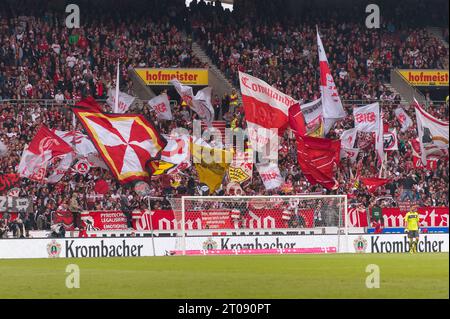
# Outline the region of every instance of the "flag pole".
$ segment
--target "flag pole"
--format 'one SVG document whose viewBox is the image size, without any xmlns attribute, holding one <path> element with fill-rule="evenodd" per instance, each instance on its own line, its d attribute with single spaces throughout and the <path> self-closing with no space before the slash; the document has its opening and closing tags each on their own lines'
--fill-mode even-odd
<svg viewBox="0 0 450 319">
<path fill-rule="evenodd" d="M 120 75 L 119 68 L 119 59 L 118 57 L 117 65 L 116 82 L 115 100 L 114 108 L 113 112 L 116 113 L 118 112 L 119 108 L 119 73 Z"/>
</svg>

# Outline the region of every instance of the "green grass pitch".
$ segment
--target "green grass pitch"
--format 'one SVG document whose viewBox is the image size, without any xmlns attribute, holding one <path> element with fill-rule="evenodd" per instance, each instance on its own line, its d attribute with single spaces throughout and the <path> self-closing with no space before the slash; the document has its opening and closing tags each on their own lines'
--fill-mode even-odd
<svg viewBox="0 0 450 319">
<path fill-rule="evenodd" d="M 290 299 L 313 298 L 449 298 L 449 253 L 431 254 L 349 254 L 301 255 L 229 256 L 198 256 L 123 258 L 0 260 L 0 298 L 150 298 L 154 299 L 179 298 L 285 298 Z M 67 275 L 65 267 L 69 264 L 77 264 L 80 269 L 80 289 L 67 289 L 65 283 Z M 367 289 L 365 284 L 367 275 L 366 268 L 368 264 L 377 264 L 380 270 L 380 288 Z"/>
</svg>

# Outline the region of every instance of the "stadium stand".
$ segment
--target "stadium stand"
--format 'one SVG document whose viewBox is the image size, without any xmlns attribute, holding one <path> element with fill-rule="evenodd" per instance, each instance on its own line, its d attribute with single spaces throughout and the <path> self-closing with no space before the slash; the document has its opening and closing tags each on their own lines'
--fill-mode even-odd
<svg viewBox="0 0 450 319">
<path fill-rule="evenodd" d="M 355 173 L 365 177 L 377 176 L 375 151 L 369 147 L 361 152 L 355 164 L 343 162 L 337 176 L 340 186 L 337 191 L 326 191 L 319 185 L 311 186 L 298 168 L 294 136 L 286 132 L 281 142 L 279 168 L 287 183 L 283 190 L 266 191 L 258 173 L 254 169 L 252 181 L 244 187 L 246 195 L 298 194 L 303 193 L 348 194 L 352 204 L 361 204 L 369 209 L 373 206 L 394 206 L 407 197 L 423 206 L 448 206 L 448 157 L 438 161 L 436 169 L 426 172 L 413 166 L 411 141 L 417 137 L 414 109 L 388 86 L 392 68 L 439 69 L 448 68 L 448 51 L 437 37 L 427 31 L 425 21 L 432 17 L 420 15 L 422 2 L 414 1 L 404 10 L 399 10 L 395 3 L 384 1 L 386 15 L 383 19 L 383 28 L 377 31 L 368 30 L 355 12 L 363 12 L 362 7 L 337 7 L 325 12 L 319 6 L 305 5 L 297 16 L 281 5 L 281 0 L 235 1 L 233 12 L 224 10 L 217 5 L 193 1 L 189 7 L 184 7 L 184 1 L 170 0 L 163 8 L 157 0 L 132 2 L 137 10 L 121 10 L 125 2 L 109 1 L 106 8 L 98 2 L 81 1 L 85 7 L 92 8 L 85 14 L 82 28 L 69 30 L 61 26 L 64 15 L 56 13 L 47 1 L 13 1 L 0 3 L 0 140 L 9 148 L 9 156 L 0 159 L 0 174 L 13 174 L 20 160 L 24 145 L 28 144 L 42 122 L 52 129 L 67 131 L 83 128 L 78 124 L 73 128 L 70 105 L 88 95 L 104 102 L 109 88 L 113 85 L 117 58 L 121 61 L 121 91 L 133 94 L 133 86 L 127 71 L 135 67 L 192 67 L 209 68 L 192 53 L 192 42 L 197 42 L 234 87 L 239 88 L 238 70 L 255 75 L 304 104 L 320 97 L 318 63 L 315 28 L 319 27 L 334 78 L 348 115 L 329 132 L 328 138 L 338 138 L 343 131 L 353 127 L 352 107 L 379 101 L 384 114 L 384 122 L 398 131 L 399 151 L 389 151 L 385 176 L 392 181 L 371 194 L 358 183 Z M 82 209 L 130 211 L 148 205 L 131 187 L 122 187 L 106 169 L 92 168 L 87 175 L 66 174 L 59 183 L 42 185 L 24 178 L 19 181 L 20 196 L 33 198 L 34 212 L 21 214 L 26 230 L 50 230 L 55 210 L 71 210 L 73 194 Z M 176 182 L 166 176 L 151 178 L 151 196 L 162 198 L 153 202 L 154 208 L 171 208 L 165 197 L 197 194 L 199 179 L 193 165 Z M 220 114 L 216 118 L 218 125 L 246 129 L 242 105 L 230 108 L 230 98 L 234 91 L 222 97 L 216 96 L 213 102 Z M 174 121 L 159 121 L 148 108 L 134 110 L 147 116 L 163 134 L 176 127 L 189 127 L 193 114 L 186 111 L 178 100 L 173 109 Z M 449 116 L 448 101 L 431 101 L 425 106 L 432 115 L 447 121 Z M 402 132 L 393 112 L 401 104 L 414 123 L 406 132 Z M 103 196 L 95 192 L 95 184 L 101 180 L 107 182 L 108 190 Z M 217 195 L 225 194 L 227 184 L 225 180 Z M 448 28 L 443 31 L 442 38 L 448 42 Z M 3 227 L 12 221 L 3 215 Z M 105 111 L 111 111 L 107 103 L 102 103 Z M 441 9 L 433 7 L 433 13 Z"/>
</svg>

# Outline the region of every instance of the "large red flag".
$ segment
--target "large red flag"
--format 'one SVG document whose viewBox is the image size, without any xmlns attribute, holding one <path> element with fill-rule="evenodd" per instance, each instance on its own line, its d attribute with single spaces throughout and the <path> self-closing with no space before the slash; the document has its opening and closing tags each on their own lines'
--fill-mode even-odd
<svg viewBox="0 0 450 319">
<path fill-rule="evenodd" d="M 336 189 L 338 185 L 334 177 L 334 169 L 335 165 L 339 165 L 340 157 L 340 140 L 335 140 L 305 136 L 297 136 L 297 143 L 298 161 L 303 173 L 310 183 L 314 185 L 318 183 L 328 189 Z"/>
<path fill-rule="evenodd" d="M 289 108 L 289 124 L 292 130 L 297 134 L 301 136 L 302 136 L 306 135 L 307 131 L 306 130 L 305 120 L 301 110 L 300 104 L 296 103 Z"/>
<path fill-rule="evenodd" d="M 240 85 L 245 116 L 247 122 L 249 138 L 252 144 L 252 148 L 259 152 L 263 152 L 270 141 L 275 146 L 273 141 L 278 139 L 278 135 L 282 135 L 288 125 L 288 111 L 291 106 L 298 102 L 294 99 L 259 79 L 243 72 L 239 72 Z M 277 148 L 270 151 L 278 152 Z"/>
<path fill-rule="evenodd" d="M 88 134 L 103 159 L 119 182 L 126 183 L 138 180 L 145 180 L 150 176 L 146 169 L 146 164 L 151 160 L 158 156 L 167 143 L 165 140 L 143 115 L 137 114 L 105 114 L 97 110 L 101 109 L 95 104 L 89 103 L 82 101 L 79 103 L 82 108 L 78 108 L 78 103 L 73 110 Z M 87 104 L 91 104 L 90 108 L 83 107 Z"/>
<path fill-rule="evenodd" d="M 374 193 L 377 188 L 382 186 L 390 182 L 390 179 L 376 178 L 360 178 L 361 182 L 365 185 L 370 193 Z"/>
</svg>

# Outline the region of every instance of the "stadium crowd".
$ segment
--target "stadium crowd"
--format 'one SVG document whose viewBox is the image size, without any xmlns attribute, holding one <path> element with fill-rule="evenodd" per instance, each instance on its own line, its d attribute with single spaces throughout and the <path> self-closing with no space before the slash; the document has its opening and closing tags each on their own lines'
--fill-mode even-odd
<svg viewBox="0 0 450 319">
<path fill-rule="evenodd" d="M 295 194 L 306 193 L 349 194 L 350 202 L 370 207 L 374 205 L 396 206 L 399 201 L 410 200 L 425 206 L 448 206 L 448 159 L 439 160 L 436 170 L 429 171 L 413 167 L 411 140 L 417 137 L 414 108 L 409 105 L 402 105 L 415 124 L 403 133 L 393 111 L 401 104 L 400 97 L 389 91 L 384 84 L 389 82 L 391 68 L 443 68 L 449 52 L 423 28 L 410 26 L 396 15 L 387 16 L 380 30 L 372 31 L 354 19 L 354 12 L 346 8 L 325 11 L 318 8 L 306 8 L 296 21 L 277 1 L 235 1 L 233 13 L 214 5 L 194 2 L 187 9 L 181 1 L 173 0 L 160 7 L 157 1 L 137 2 L 147 10 L 125 10 L 119 1 L 110 1 L 108 10 L 93 5 L 79 29 L 63 28 L 64 15 L 56 15 L 42 5 L 43 1 L 19 1 L 12 7 L 4 3 L 0 7 L 0 140 L 9 148 L 8 156 L 0 158 L 0 174 L 14 173 L 25 145 L 30 142 L 41 123 L 53 129 L 68 131 L 82 127 L 72 127 L 72 115 L 67 100 L 77 100 L 90 95 L 104 101 L 109 88 L 114 85 L 116 59 L 121 61 L 121 90 L 133 94 L 132 84 L 127 69 L 134 67 L 208 67 L 193 55 L 191 44 L 196 40 L 225 75 L 238 88 L 238 69 L 261 78 L 302 103 L 320 98 L 315 24 L 318 25 L 334 78 L 348 115 L 329 132 L 328 137 L 338 139 L 342 131 L 353 127 L 352 106 L 378 101 L 382 105 L 385 123 L 398 131 L 399 151 L 388 152 L 384 176 L 391 179 L 390 183 L 371 194 L 358 181 L 359 176 L 370 177 L 379 175 L 372 143 L 360 144 L 362 150 L 355 164 L 343 161 L 336 174 L 340 185 L 337 191 L 326 191 L 319 185 L 309 185 L 298 166 L 294 136 L 288 132 L 282 137 L 278 164 L 286 183 L 277 191 L 266 191 L 256 168 L 251 182 L 241 186 L 247 195 Z M 40 184 L 24 178 L 19 182 L 20 196 L 33 198 L 34 212 L 21 214 L 26 229 L 50 229 L 53 212 L 60 210 L 79 212 L 84 209 L 130 211 L 148 204 L 131 187 L 119 185 L 107 169 L 92 168 L 86 175 L 68 173 L 57 184 Z M 161 197 L 199 194 L 199 184 L 196 169 L 192 166 L 179 175 L 152 177 L 151 196 Z M 246 129 L 242 107 L 234 102 L 235 91 L 222 97 L 214 96 L 213 105 L 229 128 Z M 194 115 L 179 103 L 173 109 L 174 121 L 159 121 L 148 108 L 137 110 L 151 119 L 163 134 L 176 127 L 190 127 Z M 426 110 L 440 119 L 448 120 L 448 103 L 431 103 Z M 153 201 L 155 208 L 170 208 L 169 200 Z M 107 184 L 107 192 L 100 196 L 95 190 L 98 183 Z M 34 99 L 55 100 L 50 104 L 28 101 Z M 217 194 L 226 194 L 226 179 Z M 108 104 L 103 104 L 106 111 L 110 111 Z M 407 21 L 414 22 L 410 15 Z"/>
</svg>

